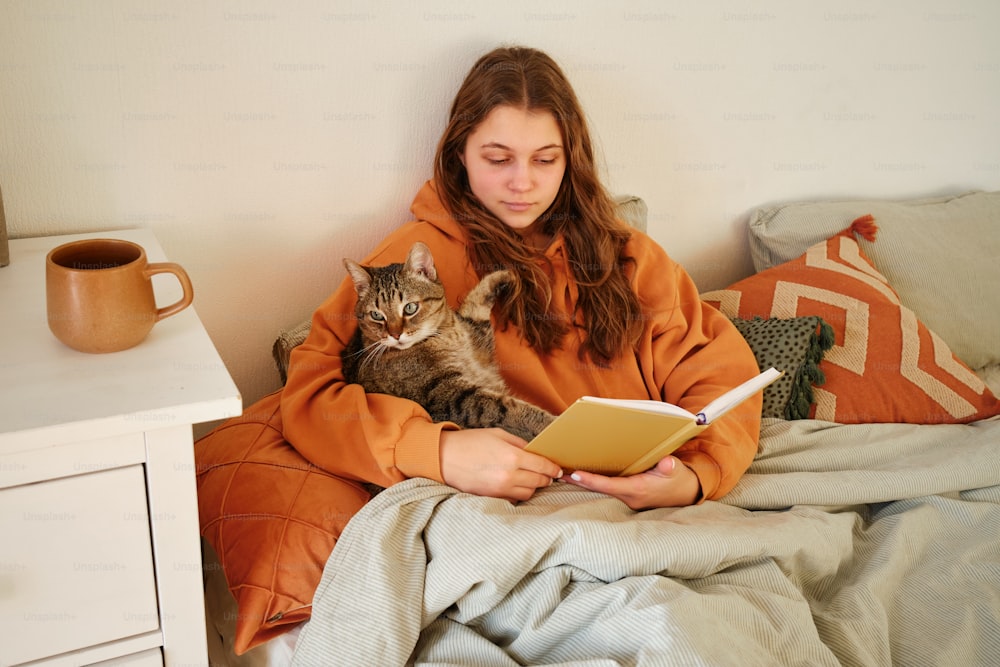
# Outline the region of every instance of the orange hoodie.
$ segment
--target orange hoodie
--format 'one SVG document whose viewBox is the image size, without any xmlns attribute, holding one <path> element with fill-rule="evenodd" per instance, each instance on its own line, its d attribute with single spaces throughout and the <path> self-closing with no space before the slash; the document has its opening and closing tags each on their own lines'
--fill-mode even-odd
<svg viewBox="0 0 1000 667">
<path fill-rule="evenodd" d="M 568 334 L 562 348 L 544 356 L 526 345 L 513 327 L 496 332 L 496 354 L 501 371 L 514 394 L 557 414 L 582 395 L 665 400 L 695 412 L 728 389 L 757 374 L 757 364 L 746 342 L 725 316 L 701 302 L 696 287 L 686 272 L 646 235 L 634 230 L 625 252 L 635 260 L 633 283 L 646 316 L 646 326 L 637 349 L 604 368 L 578 358 L 582 334 L 577 330 Z M 354 334 L 356 293 L 347 277 L 314 314 L 309 338 L 291 354 L 288 380 L 280 399 L 285 438 L 308 460 L 338 476 L 387 486 L 413 476 L 442 481 L 439 453 L 439 431 L 458 427 L 449 423 L 434 423 L 417 403 L 380 394 L 367 395 L 360 386 L 344 383 L 340 355 Z M 479 278 L 466 251 L 467 238 L 463 228 L 444 210 L 431 181 L 418 192 L 411 209 L 415 219 L 390 234 L 362 263 L 376 266 L 403 261 L 417 239 L 429 246 L 451 307 L 455 307 Z M 760 425 L 761 395 L 743 403 L 674 454 L 693 469 L 701 482 L 702 498 L 715 499 L 727 493 L 747 469 L 756 452 Z M 564 243 L 558 237 L 545 252 L 552 264 L 553 294 L 550 317 L 568 317 L 576 311 L 577 287 L 567 266 Z"/>
</svg>

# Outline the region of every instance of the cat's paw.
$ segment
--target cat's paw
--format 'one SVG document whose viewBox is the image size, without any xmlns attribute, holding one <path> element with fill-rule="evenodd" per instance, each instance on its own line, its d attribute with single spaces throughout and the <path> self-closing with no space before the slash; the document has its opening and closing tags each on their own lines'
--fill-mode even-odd
<svg viewBox="0 0 1000 667">
<path fill-rule="evenodd" d="M 483 321 L 489 320 L 491 309 L 498 300 L 503 298 L 511 291 L 513 284 L 513 274 L 507 270 L 498 270 L 484 276 L 476 286 L 466 296 L 459 311 L 461 315 L 472 320 Z"/>
<path fill-rule="evenodd" d="M 512 291 L 514 284 L 514 278 L 512 273 L 508 270 L 498 270 L 486 275 L 482 280 L 487 293 L 484 297 L 491 306 L 498 301 L 502 300 Z"/>
</svg>

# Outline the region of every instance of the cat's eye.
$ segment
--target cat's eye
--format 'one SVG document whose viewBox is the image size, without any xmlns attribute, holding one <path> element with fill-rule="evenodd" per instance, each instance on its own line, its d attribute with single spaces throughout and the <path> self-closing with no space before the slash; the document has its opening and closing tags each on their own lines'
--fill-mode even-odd
<svg viewBox="0 0 1000 667">
<path fill-rule="evenodd" d="M 372 320 L 377 322 L 381 322 L 385 321 L 385 316 L 381 312 L 373 310 L 374 311 L 370 311 L 369 316 Z"/>
<path fill-rule="evenodd" d="M 410 302 L 404 305 L 403 310 L 404 315 L 410 316 L 416 313 L 419 308 L 419 304 L 416 302 Z"/>
</svg>

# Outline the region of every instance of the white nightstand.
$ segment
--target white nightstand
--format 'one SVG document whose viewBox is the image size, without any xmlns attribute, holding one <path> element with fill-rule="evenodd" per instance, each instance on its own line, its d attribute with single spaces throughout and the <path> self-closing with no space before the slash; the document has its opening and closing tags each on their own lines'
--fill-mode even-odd
<svg viewBox="0 0 1000 667">
<path fill-rule="evenodd" d="M 63 242 L 90 237 L 122 238 L 141 244 L 152 262 L 168 260 L 149 230 L 122 230 L 102 233 L 14 240 L 10 242 L 11 265 L 0 269 L 0 636 L 0 666 L 36 661 L 46 665 L 79 665 L 111 660 L 118 665 L 207 665 L 192 425 L 240 414 L 243 401 L 193 307 L 158 323 L 145 341 L 130 350 L 104 355 L 81 354 L 63 345 L 47 330 L 44 261 L 49 250 Z M 179 289 L 171 276 L 155 276 L 154 286 L 160 305 L 176 300 Z"/>
</svg>

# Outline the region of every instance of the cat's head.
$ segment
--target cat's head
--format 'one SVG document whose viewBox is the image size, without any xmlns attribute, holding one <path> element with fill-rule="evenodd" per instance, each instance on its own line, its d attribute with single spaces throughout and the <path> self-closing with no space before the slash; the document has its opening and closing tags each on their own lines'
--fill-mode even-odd
<svg viewBox="0 0 1000 667">
<path fill-rule="evenodd" d="M 444 289 L 439 280 L 429 248 L 421 242 L 416 242 L 409 252 L 406 262 L 380 267 L 363 266 L 346 258 L 344 263 L 353 281 L 358 297 L 355 312 L 366 345 L 378 344 L 390 349 L 405 349 L 435 334 L 443 320 L 450 312 L 445 301 Z"/>
</svg>

